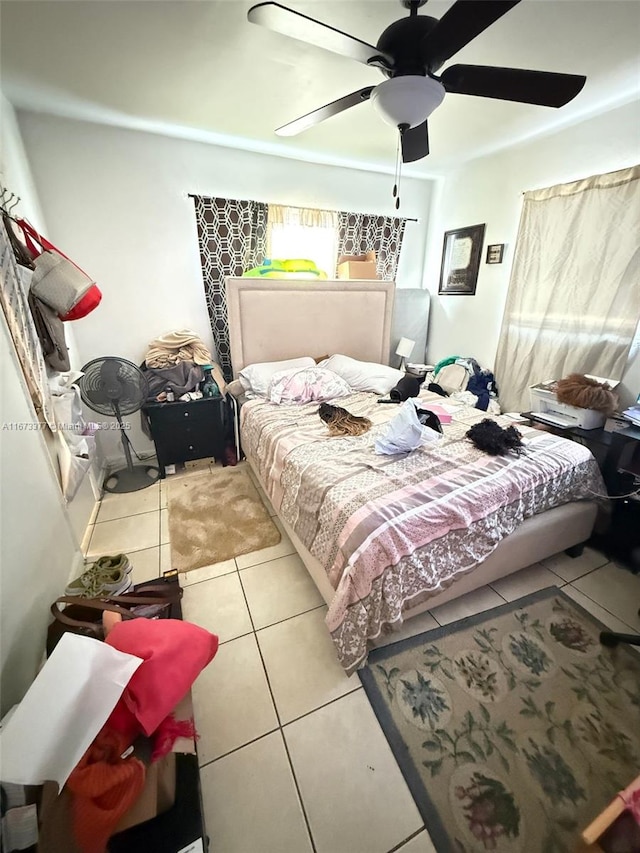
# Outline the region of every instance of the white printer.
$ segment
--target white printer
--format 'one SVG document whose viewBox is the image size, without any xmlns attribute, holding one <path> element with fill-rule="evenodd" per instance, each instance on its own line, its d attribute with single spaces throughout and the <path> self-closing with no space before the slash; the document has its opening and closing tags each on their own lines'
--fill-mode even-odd
<svg viewBox="0 0 640 853">
<path fill-rule="evenodd" d="M 539 419 L 560 427 L 577 427 L 587 430 L 599 428 L 605 425 L 606 417 L 604 413 L 591 409 L 575 407 L 558 401 L 555 392 L 556 380 L 547 380 L 529 387 L 530 397 L 531 413 L 536 415 Z M 601 383 L 607 382 L 613 391 L 620 382 L 592 375 L 584 374 L 589 378 Z"/>
</svg>

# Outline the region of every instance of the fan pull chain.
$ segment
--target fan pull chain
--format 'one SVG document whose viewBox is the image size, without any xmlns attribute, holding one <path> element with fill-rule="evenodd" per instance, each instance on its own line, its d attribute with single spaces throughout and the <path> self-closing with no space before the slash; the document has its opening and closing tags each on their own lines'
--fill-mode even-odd
<svg viewBox="0 0 640 853">
<path fill-rule="evenodd" d="M 398 198 L 399 190 L 399 168 L 400 152 L 401 132 L 399 129 L 398 134 L 395 165 L 394 175 L 393 198 Z M 396 201 L 396 207 L 398 206 Z"/>
<path fill-rule="evenodd" d="M 396 154 L 396 159 L 394 177 L 393 197 L 395 198 L 395 207 L 397 211 L 400 206 L 400 196 L 401 174 L 402 165 L 401 146 L 402 134 L 409 126 L 403 124 L 398 126 L 398 138 Z"/>
</svg>

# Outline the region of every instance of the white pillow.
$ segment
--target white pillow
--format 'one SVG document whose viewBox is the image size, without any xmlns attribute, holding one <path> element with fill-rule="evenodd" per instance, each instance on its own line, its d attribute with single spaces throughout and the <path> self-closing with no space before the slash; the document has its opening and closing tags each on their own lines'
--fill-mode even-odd
<svg viewBox="0 0 640 853">
<path fill-rule="evenodd" d="M 239 378 L 247 391 L 251 391 L 256 396 L 266 397 L 270 382 L 274 374 L 287 369 L 294 368 L 301 368 L 315 366 L 315 361 L 311 356 L 274 362 L 258 363 L 246 366 L 239 372 Z"/>
<path fill-rule="evenodd" d="M 353 390 L 371 392 L 379 394 L 387 394 L 398 382 L 404 375 L 403 371 L 381 364 L 359 361 L 341 354 L 337 354 L 321 362 L 321 366 L 332 370 L 344 379 Z"/>
</svg>

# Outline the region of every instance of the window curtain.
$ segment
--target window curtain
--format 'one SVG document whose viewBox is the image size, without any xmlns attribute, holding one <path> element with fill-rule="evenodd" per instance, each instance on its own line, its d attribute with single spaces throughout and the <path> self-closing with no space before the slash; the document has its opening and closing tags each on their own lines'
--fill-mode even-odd
<svg viewBox="0 0 640 853">
<path fill-rule="evenodd" d="M 260 202 L 195 196 L 194 200 L 201 262 L 206 299 L 218 360 L 228 382 L 232 379 L 225 279 L 229 276 L 241 276 L 245 271 L 261 264 L 266 254 L 267 205 Z"/>
<path fill-rule="evenodd" d="M 367 251 L 375 250 L 377 262 L 377 276 L 383 280 L 395 280 L 401 251 L 406 221 L 405 219 L 346 212 L 338 213 L 339 221 L 338 257 L 345 255 L 361 254 Z"/>
<path fill-rule="evenodd" d="M 268 204 L 267 253 L 269 258 L 301 258 L 313 260 L 319 269 L 323 270 L 329 278 L 334 278 L 336 269 L 338 234 L 338 213 L 333 211 Z"/>
<path fill-rule="evenodd" d="M 510 282 L 495 366 L 503 411 L 520 411 L 529 408 L 529 386 L 545 380 L 561 378 L 572 372 L 588 373 L 613 379 L 621 379 L 640 315 L 640 165 L 631 168 L 553 187 L 525 193 Z"/>
</svg>

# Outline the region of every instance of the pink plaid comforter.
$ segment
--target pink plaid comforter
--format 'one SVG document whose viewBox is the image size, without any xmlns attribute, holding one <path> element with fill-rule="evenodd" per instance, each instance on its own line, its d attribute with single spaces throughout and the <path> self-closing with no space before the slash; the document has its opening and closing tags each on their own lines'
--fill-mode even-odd
<svg viewBox="0 0 640 853">
<path fill-rule="evenodd" d="M 487 414 L 459 404 L 452 412 L 452 423 L 444 427 L 445 439 L 407 454 L 385 457 L 374 453 L 375 440 L 398 409 L 376 404 L 377 396 L 358 392 L 337 402 L 353 414 L 369 416 L 374 425 L 367 434 L 357 437 L 331 437 L 317 414 L 317 404 L 279 406 L 252 399 L 242 407 L 242 442 L 246 453 L 251 457 L 274 506 L 314 557 L 323 565 L 336 592 L 326 618 L 341 663 L 349 673 L 366 661 L 368 641 L 402 620 L 403 611 L 428 595 L 434 595 L 487 557 L 525 518 L 571 501 L 590 498 L 605 493 L 597 463 L 584 446 L 528 427 L 521 428 L 527 447 L 521 456 L 492 457 L 476 449 L 464 435 L 469 427 Z M 424 400 L 443 402 L 442 398 L 425 392 Z M 511 422 L 501 416 L 498 420 L 504 427 Z"/>
</svg>

